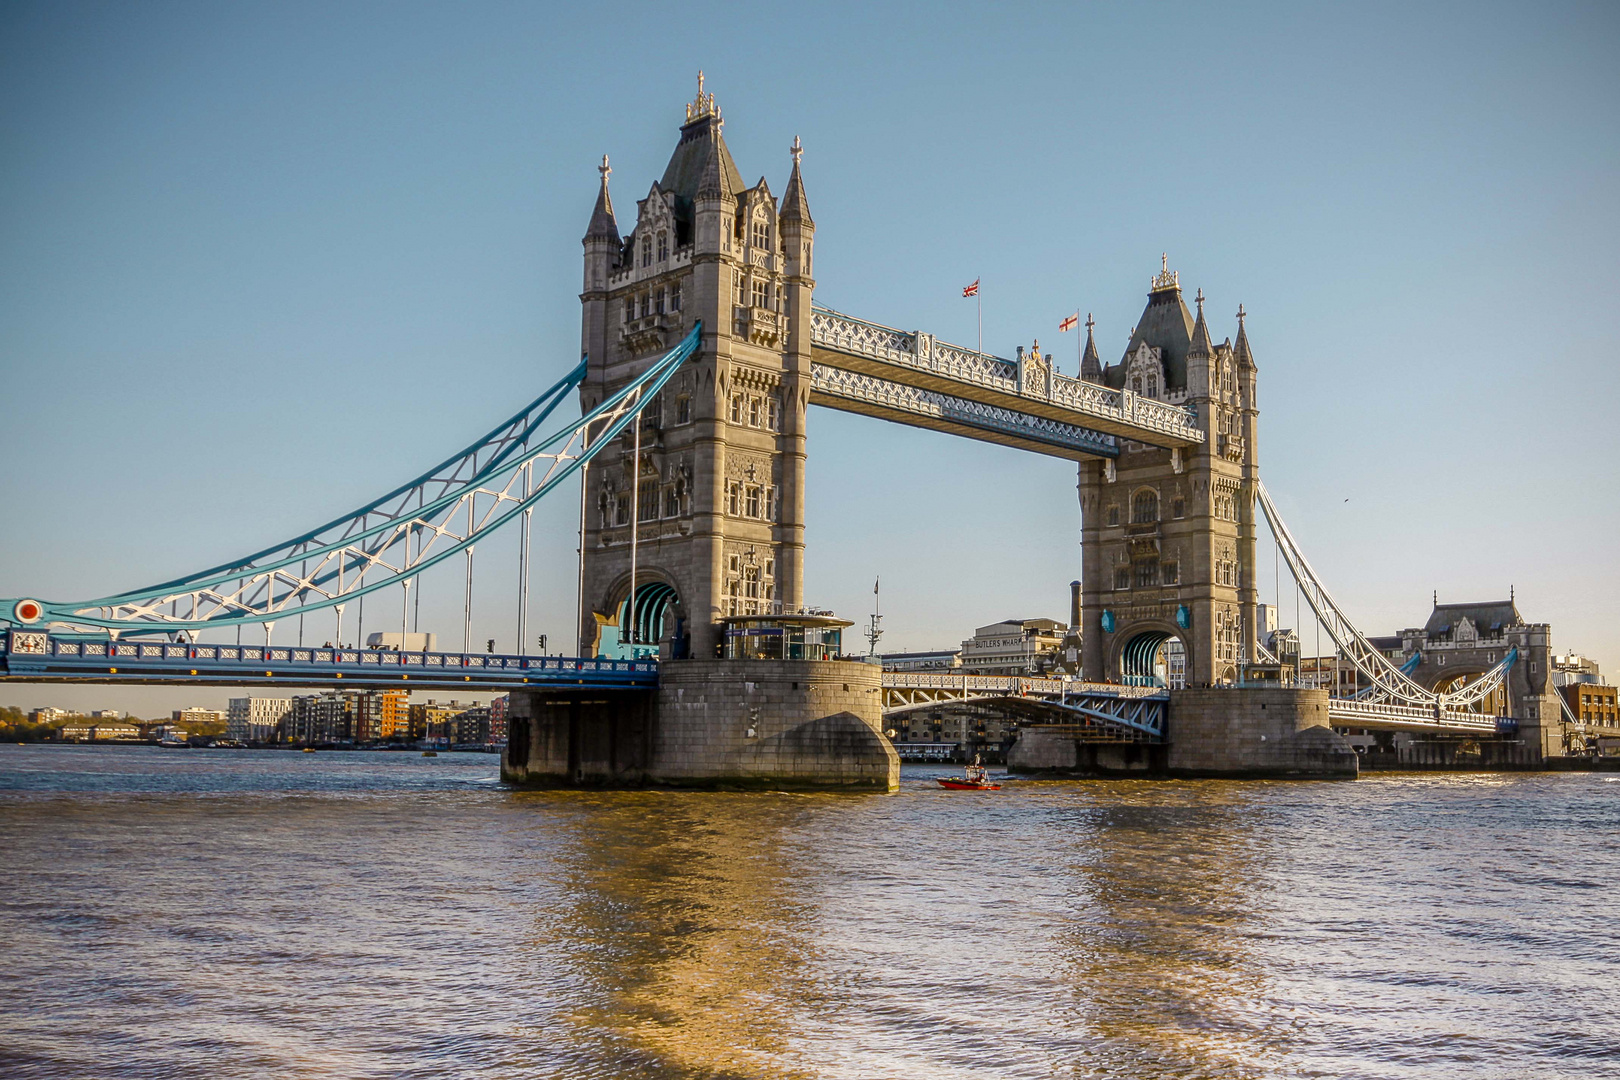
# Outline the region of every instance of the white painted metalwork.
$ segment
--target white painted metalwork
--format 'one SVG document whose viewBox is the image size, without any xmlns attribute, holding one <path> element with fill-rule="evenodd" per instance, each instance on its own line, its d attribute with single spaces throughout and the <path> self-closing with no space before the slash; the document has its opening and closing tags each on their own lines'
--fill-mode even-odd
<svg viewBox="0 0 1620 1080">
<path fill-rule="evenodd" d="M 392 585 L 409 585 L 423 571 L 463 550 L 469 553 L 464 647 L 470 650 L 471 550 L 475 539 L 518 518 L 617 434 L 695 350 L 701 331 L 696 325 L 686 338 L 619 391 L 557 433 L 541 439 L 539 426 L 579 384 L 585 364 L 500 428 L 423 476 L 354 512 L 304 535 L 241 560 L 146 589 L 78 603 L 47 605 L 54 625 L 123 633 L 189 631 L 256 621 L 269 628 L 278 616 L 335 607 L 340 620 L 345 601 Z"/>
<path fill-rule="evenodd" d="M 1306 600 L 1339 650 L 1373 686 L 1356 704 L 1360 707 L 1383 705 L 1423 710 L 1436 723 L 1483 701 L 1500 686 L 1518 657 L 1511 648 L 1504 660 L 1473 682 L 1451 694 L 1436 694 L 1416 682 L 1366 639 L 1332 598 L 1283 521 L 1263 483 L 1255 479 L 1255 494 L 1279 549 Z M 1346 699 L 1335 699 L 1335 706 Z"/>
<path fill-rule="evenodd" d="M 1063 422 L 919 388 L 888 379 L 813 363 L 811 393 L 832 399 L 874 407 L 890 412 L 1014 437 L 1089 456 L 1116 456 L 1119 452 L 1117 441 L 1111 436 Z"/>
<path fill-rule="evenodd" d="M 1062 408 L 1091 419 L 1132 429 L 1129 437 L 1153 445 L 1168 437 L 1166 445 L 1206 441 L 1194 410 L 1059 374 L 1043 361 L 1037 370 L 1023 371 L 1019 363 L 939 341 L 926 332 L 906 332 L 818 307 L 811 311 L 812 346 L 826 351 L 876 360 L 951 381 Z"/>
</svg>

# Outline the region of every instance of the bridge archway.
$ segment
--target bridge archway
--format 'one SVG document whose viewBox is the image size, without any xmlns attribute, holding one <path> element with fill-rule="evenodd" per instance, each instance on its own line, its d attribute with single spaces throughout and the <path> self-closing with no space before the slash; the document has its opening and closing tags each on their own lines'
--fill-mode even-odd
<svg viewBox="0 0 1620 1080">
<path fill-rule="evenodd" d="M 673 584 L 662 578 L 640 581 L 632 598 L 628 591 L 628 582 L 619 583 L 620 600 L 607 606 L 613 613 L 611 619 L 598 615 L 598 640 L 595 652 L 598 657 L 628 659 L 659 655 L 662 641 L 668 635 L 673 656 L 680 659 L 688 654 L 685 611 L 679 593 Z"/>
<path fill-rule="evenodd" d="M 1181 688 L 1186 685 L 1187 653 L 1185 643 L 1178 632 L 1171 627 L 1151 626 L 1136 629 L 1119 644 L 1114 666 L 1119 673 L 1121 683 L 1127 685 Z"/>
</svg>

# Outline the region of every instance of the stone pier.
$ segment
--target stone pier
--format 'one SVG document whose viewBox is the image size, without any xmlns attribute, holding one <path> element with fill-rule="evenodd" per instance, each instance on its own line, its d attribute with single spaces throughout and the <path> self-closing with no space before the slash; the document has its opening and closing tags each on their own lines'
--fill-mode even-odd
<svg viewBox="0 0 1620 1080">
<path fill-rule="evenodd" d="M 1240 687 L 1172 691 L 1164 746 L 1088 744 L 1058 729 L 1025 728 L 1007 756 L 1010 771 L 1035 776 L 1131 776 L 1319 779 L 1356 778 L 1360 760 L 1352 747 L 1328 725 L 1328 691 L 1316 689 Z"/>
<path fill-rule="evenodd" d="M 835 789 L 888 791 L 898 787 L 899 759 L 881 730 L 881 670 L 875 665 L 838 661 L 676 660 L 662 663 L 658 692 L 540 691 L 513 694 L 508 747 L 502 761 L 503 781 L 529 787 L 610 787 L 675 786 L 722 788 Z"/>
</svg>

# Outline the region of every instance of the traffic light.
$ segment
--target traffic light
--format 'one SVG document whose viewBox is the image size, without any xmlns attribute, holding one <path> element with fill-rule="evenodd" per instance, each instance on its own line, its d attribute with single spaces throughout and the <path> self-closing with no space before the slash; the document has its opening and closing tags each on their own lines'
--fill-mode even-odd
<svg viewBox="0 0 1620 1080">
<path fill-rule="evenodd" d="M 547 636 L 541 633 L 538 637 L 538 647 L 542 654 L 546 651 Z"/>
<path fill-rule="evenodd" d="M 495 639 L 487 639 L 486 646 L 486 652 L 493 654 L 495 643 Z"/>
</svg>

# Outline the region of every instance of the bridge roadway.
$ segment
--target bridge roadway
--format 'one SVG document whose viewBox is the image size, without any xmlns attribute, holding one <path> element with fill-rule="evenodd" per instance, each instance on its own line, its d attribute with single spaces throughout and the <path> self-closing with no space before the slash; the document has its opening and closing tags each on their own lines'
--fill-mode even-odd
<svg viewBox="0 0 1620 1080">
<path fill-rule="evenodd" d="M 330 689 L 516 690 L 585 686 L 604 689 L 657 689 L 657 662 L 558 657 L 277 646 L 191 644 L 151 641 L 85 641 L 60 639 L 42 632 L 10 630 L 5 654 L 0 659 L 0 682 L 28 682 L 158 684 L 319 686 Z"/>
<path fill-rule="evenodd" d="M 193 644 L 152 641 L 108 641 L 59 638 L 42 631 L 8 631 L 5 652 L 0 655 L 0 682 L 54 682 L 83 683 L 324 686 L 333 689 L 469 689 L 496 690 L 580 686 L 604 689 L 657 689 L 658 662 L 546 656 L 346 649 L 325 647 Z M 1172 695 L 1165 689 L 1037 678 L 934 673 L 885 672 L 882 679 L 884 713 L 895 714 L 948 704 L 992 701 L 1032 723 L 1072 725 L 1099 741 L 1155 741 L 1163 738 Z M 1462 710 L 1438 710 L 1331 698 L 1328 715 L 1335 726 L 1396 730 L 1489 734 L 1499 731 L 1499 717 Z"/>
<path fill-rule="evenodd" d="M 1073 460 L 1119 456 L 1119 438 L 1174 449 L 1201 444 L 1207 439 L 1191 409 L 1059 374 L 1051 359 L 1012 361 L 942 342 L 922 331 L 906 332 L 819 307 L 813 309 L 811 403 Z"/>
<path fill-rule="evenodd" d="M 1007 703 L 1012 711 L 1025 715 L 1035 724 L 1084 722 L 1098 725 L 1097 736 L 1118 736 L 1127 741 L 1140 741 L 1140 734 L 1162 737 L 1173 694 L 1166 689 L 1041 678 L 977 676 L 965 674 L 886 672 L 883 677 L 884 710 L 888 714 L 908 712 L 940 704 L 997 701 Z M 1510 719 L 1462 709 L 1422 708 L 1340 698 L 1329 698 L 1329 720 L 1334 727 L 1482 735 L 1496 734 L 1514 723 Z"/>
</svg>

